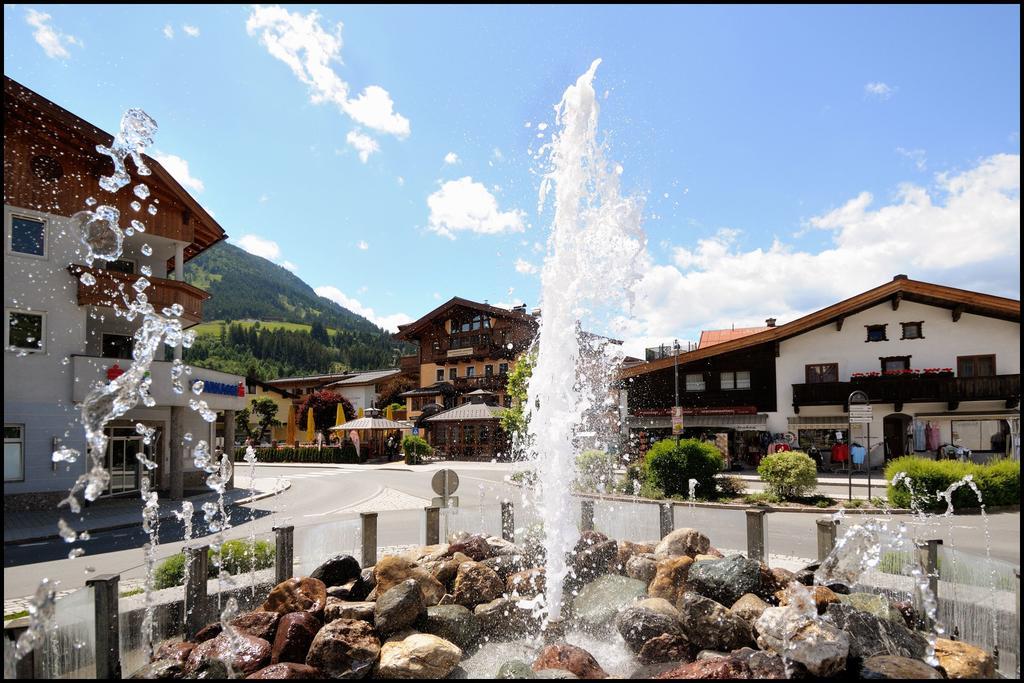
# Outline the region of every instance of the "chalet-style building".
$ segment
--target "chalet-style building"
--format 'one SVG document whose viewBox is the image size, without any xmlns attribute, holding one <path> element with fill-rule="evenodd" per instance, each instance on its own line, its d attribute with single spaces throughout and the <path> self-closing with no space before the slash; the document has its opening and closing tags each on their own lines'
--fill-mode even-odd
<svg viewBox="0 0 1024 683">
<path fill-rule="evenodd" d="M 181 305 L 183 326 L 199 323 L 207 293 L 184 282 L 184 262 L 227 237 L 218 222 L 155 160 L 145 157 L 152 175 L 139 177 L 130 161 L 131 187 L 144 182 L 150 192 L 144 203 L 159 207 L 155 215 L 131 206 L 138 198 L 128 186 L 114 195 L 100 190 L 98 179 L 113 172 L 111 157 L 96 152 L 97 145 L 110 146 L 114 137 L 5 76 L 4 83 L 4 430 L 4 499 L 5 509 L 54 507 L 88 466 L 84 432 L 77 420 L 77 406 L 97 382 L 109 381 L 132 363 L 133 336 L 142 322 L 115 315 L 120 286 L 128 291 L 144 274 L 150 285 L 144 291 L 156 309 Z M 247 404 L 243 377 L 194 366 L 188 382 L 204 381 L 203 399 L 220 417 L 210 424 L 188 406 L 192 391 L 174 392 L 171 377 L 171 358 L 155 360 L 151 366 L 153 406 L 139 405 L 105 427 L 109 441 L 104 463 L 112 478 L 105 495 L 137 495 L 142 481 L 138 452 L 159 463 L 153 484 L 178 499 L 185 489 L 203 489 L 205 473 L 193 468 L 189 442 L 207 441 L 212 447 L 233 442 L 234 412 Z M 90 196 L 119 209 L 123 228 L 136 215 L 145 225 L 145 233 L 126 234 L 120 259 L 84 265 L 81 244 L 68 218 L 85 208 Z M 82 452 L 75 463 L 53 464 L 51 454 L 62 445 Z M 138 423 L 154 430 L 147 444 L 136 428 Z"/>
<path fill-rule="evenodd" d="M 1019 429 L 1020 365 L 1020 301 L 917 281 L 900 274 L 890 282 L 781 326 L 769 318 L 767 327 L 732 335 L 708 335 L 695 349 L 624 369 L 620 374 L 624 393 L 622 425 L 633 437 L 634 451 L 643 452 L 651 441 L 670 435 L 676 365 L 685 435 L 705 435 L 722 445 L 734 463 L 754 464 L 775 442 L 788 442 L 793 448 L 829 450 L 837 443 L 863 442 L 866 435 L 860 424 L 851 434 L 847 401 L 853 391 L 864 391 L 873 407 L 870 463 L 910 453 L 935 453 L 947 443 L 972 450 L 979 461 L 993 454 L 1016 454 L 1012 441 Z"/>
</svg>

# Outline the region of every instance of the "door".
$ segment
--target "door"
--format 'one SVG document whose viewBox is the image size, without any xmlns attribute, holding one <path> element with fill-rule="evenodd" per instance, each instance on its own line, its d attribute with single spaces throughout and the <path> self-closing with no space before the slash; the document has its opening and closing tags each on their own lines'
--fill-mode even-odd
<svg viewBox="0 0 1024 683">
<path fill-rule="evenodd" d="M 893 414 L 884 418 L 883 423 L 883 433 L 886 449 L 886 454 L 888 458 L 893 458 L 902 456 L 907 454 L 906 444 L 907 438 L 907 428 L 910 422 L 910 417 L 902 414 Z"/>
<path fill-rule="evenodd" d="M 142 436 L 136 437 L 114 437 L 110 439 L 108 447 L 107 468 L 110 473 L 110 483 L 109 494 L 114 495 L 139 490 L 139 470 L 140 464 L 136 456 L 143 449 Z"/>
</svg>

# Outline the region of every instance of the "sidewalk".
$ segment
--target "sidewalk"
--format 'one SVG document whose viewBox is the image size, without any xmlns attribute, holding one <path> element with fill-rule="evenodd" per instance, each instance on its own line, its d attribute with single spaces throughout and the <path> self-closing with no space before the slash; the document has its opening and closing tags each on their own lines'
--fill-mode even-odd
<svg viewBox="0 0 1024 683">
<path fill-rule="evenodd" d="M 81 514 L 74 514 L 66 507 L 47 510 L 20 512 L 8 512 L 4 514 L 4 544 L 34 542 L 60 538 L 57 528 L 59 519 L 63 518 L 77 531 L 95 532 L 141 525 L 142 502 L 140 498 L 134 497 L 97 501 L 83 507 Z M 255 478 L 255 495 L 252 497 L 247 476 L 236 475 L 236 487 L 225 493 L 225 505 L 239 505 L 276 495 L 278 480 L 274 478 Z M 192 504 L 195 512 L 199 513 L 204 502 L 217 502 L 217 493 L 211 492 L 186 497 Z M 160 519 L 172 518 L 175 511 L 180 511 L 182 501 L 160 500 Z M 289 481 L 280 490 L 285 490 L 291 486 Z"/>
</svg>

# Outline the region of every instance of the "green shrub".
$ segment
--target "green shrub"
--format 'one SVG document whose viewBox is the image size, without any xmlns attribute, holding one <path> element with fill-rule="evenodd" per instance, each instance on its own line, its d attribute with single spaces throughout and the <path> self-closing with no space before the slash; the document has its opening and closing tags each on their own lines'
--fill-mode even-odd
<svg viewBox="0 0 1024 683">
<path fill-rule="evenodd" d="M 519 486 L 532 487 L 536 484 L 537 478 L 537 471 L 531 469 L 529 470 L 521 470 L 513 472 L 508 476 L 508 479 L 515 484 Z"/>
<path fill-rule="evenodd" d="M 328 463 L 343 464 L 353 464 L 359 462 L 358 456 L 352 443 L 348 442 L 340 447 L 325 446 L 321 448 L 311 447 L 300 447 L 259 448 L 255 449 L 257 461 L 259 463 L 309 463 L 324 464 Z M 236 462 L 244 460 L 245 448 L 236 449 Z M 347 451 L 346 446 L 351 447 Z"/>
<path fill-rule="evenodd" d="M 252 554 L 250 556 L 248 541 L 242 540 L 226 541 L 221 547 L 222 563 L 224 570 L 233 575 L 248 573 L 254 563 L 256 571 L 274 566 L 275 546 L 268 541 L 256 541 Z M 181 585 L 184 581 L 185 555 L 182 553 L 169 557 L 157 565 L 154 571 L 154 584 L 156 591 Z M 208 578 L 214 578 L 218 575 L 215 563 L 216 553 L 211 549 L 208 555 Z"/>
<path fill-rule="evenodd" d="M 762 459 L 757 471 L 762 480 L 768 485 L 770 491 L 782 499 L 790 499 L 805 496 L 813 492 L 817 485 L 817 475 L 815 461 L 805 453 L 798 451 L 787 451 L 769 455 Z"/>
<path fill-rule="evenodd" d="M 755 493 L 747 494 L 743 496 L 743 502 L 752 505 L 766 505 L 783 502 L 781 498 L 775 494 L 770 492 L 759 492 Z"/>
<path fill-rule="evenodd" d="M 417 465 L 422 464 L 423 458 L 432 454 L 433 450 L 425 439 L 417 436 L 410 435 L 406 435 L 403 439 L 401 444 L 406 465 Z"/>
<path fill-rule="evenodd" d="M 184 583 L 184 574 L 185 556 L 183 552 L 168 558 L 157 565 L 154 570 L 154 585 L 156 590 L 160 590 L 180 585 Z"/>
<path fill-rule="evenodd" d="M 617 464 L 617 458 L 613 455 L 597 449 L 584 451 L 576 457 L 576 466 L 577 472 L 576 485 L 581 491 L 602 492 L 610 490 L 614 482 L 614 469 Z"/>
<path fill-rule="evenodd" d="M 722 468 L 724 463 L 722 455 L 714 445 L 694 439 L 683 439 L 677 443 L 672 440 L 664 440 L 657 443 L 645 455 L 645 466 L 647 474 L 646 482 L 654 485 L 667 496 L 688 495 L 690 478 L 698 481 L 695 495 L 701 498 L 710 499 L 716 495 L 715 476 Z"/>
<path fill-rule="evenodd" d="M 736 476 L 721 476 L 716 478 L 716 486 L 719 494 L 725 497 L 735 497 L 743 495 L 746 489 L 745 482 L 740 478 Z"/>
<path fill-rule="evenodd" d="M 911 456 L 892 460 L 885 469 L 885 476 L 888 484 L 888 501 L 894 507 L 909 508 L 911 503 L 910 493 L 904 483 L 894 487 L 891 483 L 898 473 L 904 472 L 911 481 L 917 504 L 923 509 L 946 510 L 946 502 L 938 500 L 937 493 L 947 490 L 950 485 L 970 475 L 980 491 L 985 505 L 1014 505 L 1020 503 L 1020 463 L 1011 460 L 1003 459 L 984 465 L 954 460 L 933 460 Z M 954 509 L 979 508 L 979 500 L 969 486 L 963 485 L 953 495 Z"/>
</svg>

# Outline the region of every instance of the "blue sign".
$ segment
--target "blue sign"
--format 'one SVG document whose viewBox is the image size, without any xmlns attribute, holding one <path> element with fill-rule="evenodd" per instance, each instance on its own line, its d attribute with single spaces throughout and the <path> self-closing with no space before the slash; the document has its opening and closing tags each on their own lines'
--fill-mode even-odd
<svg viewBox="0 0 1024 683">
<path fill-rule="evenodd" d="M 413 427 L 411 431 L 413 437 L 414 436 L 418 436 L 419 434 L 419 428 L 417 427 Z"/>
<path fill-rule="evenodd" d="M 238 386 L 224 383 L 196 379 L 192 381 L 192 385 L 199 381 L 203 381 L 203 393 L 219 394 L 229 396 L 238 396 Z"/>
</svg>

